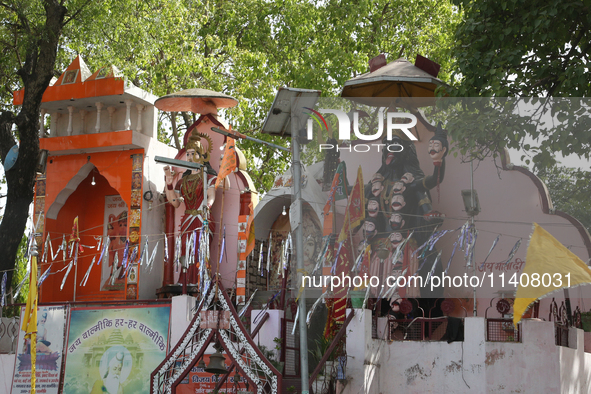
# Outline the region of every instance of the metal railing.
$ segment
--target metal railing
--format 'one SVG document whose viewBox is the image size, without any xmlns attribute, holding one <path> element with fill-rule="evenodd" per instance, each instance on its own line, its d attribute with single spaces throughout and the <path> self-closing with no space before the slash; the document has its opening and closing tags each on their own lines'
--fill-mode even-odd
<svg viewBox="0 0 591 394">
<path fill-rule="evenodd" d="M 434 318 L 427 318 L 421 317 L 413 319 L 396 319 L 392 316 L 388 316 L 388 320 L 386 330 L 386 336 L 389 341 L 400 341 L 404 340 L 411 341 L 439 341 L 443 340 L 447 328 L 448 320 L 446 317 Z"/>
<path fill-rule="evenodd" d="M 560 346 L 569 347 L 569 330 L 568 326 L 563 324 L 555 323 L 555 344 L 556 346 Z"/>
<path fill-rule="evenodd" d="M 515 327 L 511 319 L 491 318 L 486 319 L 487 324 L 486 333 L 487 334 L 486 339 L 489 342 L 521 342 L 522 338 L 521 325 Z"/>
</svg>

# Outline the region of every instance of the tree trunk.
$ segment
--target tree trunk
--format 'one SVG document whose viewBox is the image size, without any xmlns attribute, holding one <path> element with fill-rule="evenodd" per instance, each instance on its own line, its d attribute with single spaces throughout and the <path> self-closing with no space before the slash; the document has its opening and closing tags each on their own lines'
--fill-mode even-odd
<svg viewBox="0 0 591 394">
<path fill-rule="evenodd" d="M 42 34 L 31 38 L 27 46 L 25 62 L 22 68 L 17 71 L 23 82 L 25 91 L 22 107 L 15 119 L 10 113 L 3 113 L 0 119 L 0 151 L 3 163 L 8 151 L 15 143 L 11 130 L 12 124 L 16 124 L 20 142 L 18 159 L 12 169 L 6 172 L 7 186 L 8 187 L 5 214 L 0 225 L 0 270 L 10 270 L 14 269 L 19 244 L 24 233 L 30 204 L 33 200 L 36 171 L 36 166 L 39 154 L 39 145 L 38 128 L 42 96 L 52 77 L 57 53 L 58 44 L 64 22 L 64 17 L 67 10 L 55 0 L 45 0 L 46 22 Z M 9 271 L 10 279 L 13 271 Z"/>
</svg>

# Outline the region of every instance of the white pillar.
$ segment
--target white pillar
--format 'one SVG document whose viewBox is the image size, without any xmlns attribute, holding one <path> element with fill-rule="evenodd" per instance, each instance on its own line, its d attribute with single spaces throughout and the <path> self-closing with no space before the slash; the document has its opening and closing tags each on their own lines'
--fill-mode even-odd
<svg viewBox="0 0 591 394">
<path fill-rule="evenodd" d="M 68 135 L 72 135 L 73 129 L 72 123 L 73 117 L 74 106 L 68 106 L 67 108 L 69 112 L 69 119 L 68 123 L 67 132 Z"/>
<path fill-rule="evenodd" d="M 85 134 L 85 118 L 87 111 L 82 109 L 82 110 L 78 111 L 80 112 L 81 122 L 81 129 L 80 134 Z"/>
<path fill-rule="evenodd" d="M 100 121 L 101 110 L 103 106 L 103 103 L 99 102 L 95 102 L 95 104 L 97 108 L 97 116 L 95 129 L 96 133 L 99 133 L 101 128 Z"/>
<path fill-rule="evenodd" d="M 58 136 L 58 120 L 60 116 L 60 112 L 55 112 L 50 114 L 51 118 L 50 129 L 50 137 L 54 137 Z"/>
<path fill-rule="evenodd" d="M 113 106 L 107 108 L 107 109 L 109 113 L 110 131 L 114 131 L 113 120 L 113 116 L 116 111 L 116 107 L 111 107 Z"/>
<path fill-rule="evenodd" d="M 134 101 L 127 99 L 129 100 L 125 100 L 125 103 L 127 107 L 126 110 L 126 116 L 124 126 L 124 130 L 130 130 L 131 128 L 131 118 L 130 120 L 131 114 L 131 106 L 133 102 Z"/>
<path fill-rule="evenodd" d="M 136 106 L 138 113 L 138 117 L 136 131 L 140 133 L 142 132 L 142 113 L 145 106 L 141 104 L 137 104 Z"/>
<path fill-rule="evenodd" d="M 39 136 L 40 138 L 44 138 L 45 136 L 45 124 L 44 126 L 46 110 L 45 109 L 41 109 L 40 114 L 40 119 Z"/>
</svg>

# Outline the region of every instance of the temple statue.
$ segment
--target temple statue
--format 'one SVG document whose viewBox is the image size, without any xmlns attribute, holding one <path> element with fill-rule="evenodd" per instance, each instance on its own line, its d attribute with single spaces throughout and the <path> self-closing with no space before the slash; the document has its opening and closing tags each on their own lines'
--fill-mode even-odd
<svg viewBox="0 0 591 394">
<path fill-rule="evenodd" d="M 201 164 L 205 166 L 206 170 L 188 170 L 184 172 L 182 178 L 173 186 L 174 174 L 168 165 L 164 168 L 166 180 L 166 195 L 168 200 L 174 208 L 179 208 L 182 198 L 185 205 L 185 211 L 180 222 L 181 248 L 181 264 L 187 276 L 187 283 L 192 284 L 198 283 L 198 269 L 196 264 L 188 265 L 187 253 L 186 248 L 194 232 L 196 237 L 196 245 L 199 245 L 200 234 L 204 221 L 208 223 L 210 242 L 216 226 L 211 219 L 209 211 L 215 200 L 215 191 L 214 187 L 217 174 L 209 164 L 212 147 L 212 141 L 207 135 L 197 132 L 195 127 L 191 131 L 185 147 L 187 161 Z M 208 147 L 204 147 L 202 143 L 203 139 L 207 141 Z M 207 175 L 204 181 L 204 171 Z"/>
</svg>

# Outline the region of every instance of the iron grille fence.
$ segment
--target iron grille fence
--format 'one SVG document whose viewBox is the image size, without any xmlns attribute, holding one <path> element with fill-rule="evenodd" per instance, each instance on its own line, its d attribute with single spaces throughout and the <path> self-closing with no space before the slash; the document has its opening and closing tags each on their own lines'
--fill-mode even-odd
<svg viewBox="0 0 591 394">
<path fill-rule="evenodd" d="M 414 341 L 440 341 L 444 337 L 447 327 L 448 321 L 446 317 L 436 318 L 395 319 L 393 316 L 389 316 L 387 326 L 387 336 L 389 341 L 399 341 L 403 340 Z"/>
<path fill-rule="evenodd" d="M 569 345 L 569 337 L 568 332 L 569 330 L 567 325 L 566 325 L 555 323 L 555 345 L 557 346 L 561 346 L 568 347 Z"/>
<path fill-rule="evenodd" d="M 521 326 L 519 325 L 515 327 L 512 320 L 508 319 L 492 318 L 487 318 L 487 341 L 492 342 L 521 342 L 522 340 Z"/>
</svg>

